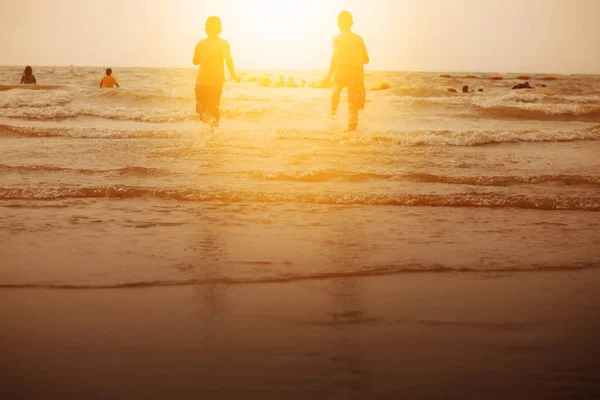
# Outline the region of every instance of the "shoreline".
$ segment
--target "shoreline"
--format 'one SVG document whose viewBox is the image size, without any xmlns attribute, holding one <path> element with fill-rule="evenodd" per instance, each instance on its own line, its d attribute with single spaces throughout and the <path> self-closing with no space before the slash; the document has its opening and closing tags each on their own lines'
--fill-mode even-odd
<svg viewBox="0 0 600 400">
<path fill-rule="evenodd" d="M 392 271 L 385 270 L 379 271 L 326 272 L 312 275 L 284 277 L 267 277 L 254 279 L 242 278 L 191 279 L 189 280 L 124 282 L 105 285 L 99 284 L 72 284 L 46 283 L 0 284 L 0 290 L 6 289 L 21 290 L 70 290 L 75 291 L 82 290 L 116 290 L 139 289 L 161 289 L 183 287 L 199 287 L 209 285 L 223 285 L 232 286 L 286 284 L 290 284 L 317 281 L 325 281 L 339 279 L 394 277 L 401 275 L 441 275 L 445 274 L 458 277 L 462 275 L 475 276 L 482 279 L 495 278 L 499 275 L 514 275 L 534 273 L 576 272 L 600 269 L 600 265 L 592 264 L 588 265 L 566 266 L 546 266 L 517 269 L 513 268 L 503 268 L 480 270 L 468 268 L 454 268 L 441 266 L 437 268 L 423 269 L 418 267 Z"/>
<path fill-rule="evenodd" d="M 156 397 L 187 398 L 205 394 L 212 398 L 383 398 L 402 396 L 409 398 L 511 398 L 516 399 L 591 398 L 600 394 L 600 351 L 595 343 L 600 332 L 600 316 L 595 309 L 600 299 L 600 270 L 508 274 L 492 276 L 477 274 L 411 274 L 242 285 L 212 284 L 197 286 L 104 290 L 0 289 L 2 299 L 0 340 L 2 385 L 9 398 L 58 397 Z"/>
</svg>

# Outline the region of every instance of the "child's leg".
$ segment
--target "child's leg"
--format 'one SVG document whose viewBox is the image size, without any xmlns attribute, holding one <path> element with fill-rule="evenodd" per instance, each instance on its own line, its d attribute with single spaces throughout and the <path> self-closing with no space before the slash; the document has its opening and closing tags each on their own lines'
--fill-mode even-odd
<svg viewBox="0 0 600 400">
<path fill-rule="evenodd" d="M 203 116 L 206 111 L 206 109 L 204 103 L 204 97 L 203 88 L 199 86 L 198 85 L 195 89 L 196 103 L 196 112 L 201 120 L 203 120 Z"/>
<path fill-rule="evenodd" d="M 359 112 L 358 108 L 353 105 L 350 105 L 349 107 L 348 126 L 348 130 L 351 131 L 356 131 L 357 129 L 358 124 L 359 120 L 358 113 Z"/>
<path fill-rule="evenodd" d="M 352 131 L 356 131 L 358 126 L 359 119 L 358 115 L 359 111 L 364 109 L 365 101 L 366 90 L 364 86 L 356 85 L 348 88 L 348 109 L 349 113 L 348 122 L 348 130 Z"/>
<path fill-rule="evenodd" d="M 211 102 L 209 110 L 210 115 L 212 119 L 211 125 L 214 127 L 218 127 L 220 119 L 220 104 L 222 92 L 222 89 L 217 88 L 213 88 L 211 95 Z"/>
<path fill-rule="evenodd" d="M 218 127 L 220 118 L 220 114 L 219 107 L 213 104 L 208 108 L 208 112 L 207 113 L 209 117 L 209 121 L 206 121 L 213 127 Z"/>
<path fill-rule="evenodd" d="M 331 103 L 331 116 L 335 118 L 339 104 L 341 93 L 341 89 L 336 85 L 333 90 L 332 92 Z"/>
</svg>

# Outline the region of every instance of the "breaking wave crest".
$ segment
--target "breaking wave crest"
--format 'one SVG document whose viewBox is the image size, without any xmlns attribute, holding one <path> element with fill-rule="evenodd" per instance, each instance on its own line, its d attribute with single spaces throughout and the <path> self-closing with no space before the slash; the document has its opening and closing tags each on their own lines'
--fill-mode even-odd
<svg viewBox="0 0 600 400">
<path fill-rule="evenodd" d="M 55 106 L 63 106 L 72 101 L 73 97 L 71 93 L 63 90 L 10 90 L 8 91 L 0 92 L 0 109 L 4 109 L 5 113 L 7 109 L 17 109 L 25 107 L 39 110 L 41 108 Z"/>
<path fill-rule="evenodd" d="M 0 135 L 5 134 L 9 134 L 30 137 L 65 137 L 79 139 L 172 139 L 181 137 L 182 133 L 166 129 L 145 130 L 133 129 L 129 130 L 125 129 L 105 129 L 72 127 L 58 127 L 36 126 L 12 126 L 0 124 Z"/>
<path fill-rule="evenodd" d="M 240 175 L 249 176 L 256 179 L 270 181 L 326 182 L 334 181 L 349 182 L 364 182 L 376 180 L 386 180 L 409 181 L 424 183 L 438 183 L 442 184 L 502 187 L 517 185 L 535 185 L 549 183 L 571 186 L 600 186 L 600 177 L 589 175 L 551 175 L 517 176 L 449 176 L 424 173 L 390 174 L 371 172 L 362 172 L 331 168 L 312 168 L 307 170 L 285 171 L 270 171 L 256 170 L 233 172 L 234 175 Z M 64 172 L 84 174 L 112 174 L 146 176 L 152 177 L 178 175 L 183 173 L 162 169 L 139 166 L 131 166 L 114 169 L 92 169 L 65 167 L 53 165 L 8 165 L 0 164 L 0 173 L 5 172 Z M 222 172 L 218 175 L 225 175 L 228 173 Z M 200 172 L 194 171 L 195 176 Z"/>
<path fill-rule="evenodd" d="M 555 183 L 566 185 L 581 185 L 600 186 L 600 176 L 568 175 L 549 175 L 527 176 L 444 176 L 420 173 L 403 175 L 404 178 L 418 182 L 467 185 L 484 186 L 504 186 L 534 184 Z"/>
<path fill-rule="evenodd" d="M 524 104 L 514 104 L 498 105 L 487 107 L 481 104 L 478 113 L 489 118 L 502 119 L 531 119 L 549 121 L 568 121 L 591 122 L 600 122 L 600 106 L 596 105 L 574 104 L 550 104 L 526 103 Z"/>
<path fill-rule="evenodd" d="M 197 116 L 192 105 L 167 108 L 143 107 L 145 108 L 122 106 L 118 107 L 98 106 L 76 106 L 72 105 L 62 106 L 53 104 L 36 106 L 29 104 L 19 108 L 0 108 L 0 117 L 31 120 L 50 121 L 72 119 L 80 117 L 96 117 L 110 120 L 165 123 L 170 123 L 197 120 Z M 274 112 L 274 106 L 270 104 L 237 104 L 223 109 L 220 114 L 231 119 L 251 119 Z"/>
<path fill-rule="evenodd" d="M 29 172 L 69 172 L 83 174 L 113 174 L 126 175 L 149 176 L 161 176 L 176 175 L 176 173 L 174 172 L 161 169 L 138 166 L 131 166 L 115 169 L 95 169 L 75 168 L 47 165 L 17 165 L 13 166 L 0 164 L 0 173 L 4 171 Z"/>
<path fill-rule="evenodd" d="M 526 176 L 448 176 L 423 173 L 412 173 L 395 175 L 391 174 L 361 172 L 336 169 L 326 169 L 312 168 L 307 170 L 289 171 L 266 171 L 254 170 L 246 173 L 253 177 L 266 180 L 281 181 L 320 182 L 330 181 L 363 182 L 373 180 L 405 180 L 423 183 L 436 183 L 458 185 L 491 186 L 496 186 L 500 187 L 516 185 L 532 185 L 548 183 L 553 183 L 567 185 L 577 185 L 600 186 L 600 177 L 596 176 L 570 175 L 548 175 Z"/>
<path fill-rule="evenodd" d="M 273 129 L 273 132 L 279 140 L 310 140 L 342 142 L 359 145 L 379 143 L 389 143 L 407 147 L 420 146 L 476 146 L 499 143 L 518 142 L 560 142 L 584 140 L 600 140 L 600 125 L 592 128 L 579 130 L 557 132 L 553 131 L 539 131 L 534 129 L 522 130 L 490 131 L 458 131 L 442 130 L 398 131 L 366 131 L 358 135 L 338 132 L 329 132 L 321 130 L 299 129 L 291 128 Z M 65 137 L 81 139 L 179 139 L 187 133 L 184 129 L 176 130 L 169 128 L 148 130 L 138 129 L 106 129 L 71 127 L 23 126 L 0 125 L 0 135 L 7 134 L 34 137 Z M 249 136 L 241 132 L 246 142 Z M 232 130 L 230 134 L 235 136 L 236 132 Z"/>
<path fill-rule="evenodd" d="M 58 106 L 50 106 L 41 108 L 31 107 L 0 109 L 0 116 L 11 118 L 15 118 L 46 121 L 70 119 L 84 116 L 89 117 L 96 117 L 113 120 L 126 120 L 142 122 L 178 122 L 196 119 L 195 113 L 191 111 L 185 111 L 181 109 L 155 109 L 149 108 L 107 107 L 85 106 L 80 107 L 68 106 L 64 107 Z"/>
</svg>

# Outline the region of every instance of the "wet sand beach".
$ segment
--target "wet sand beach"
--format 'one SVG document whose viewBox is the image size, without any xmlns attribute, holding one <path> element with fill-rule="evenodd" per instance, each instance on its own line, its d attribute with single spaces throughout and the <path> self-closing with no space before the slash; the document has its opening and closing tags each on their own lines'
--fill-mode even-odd
<svg viewBox="0 0 600 400">
<path fill-rule="evenodd" d="M 600 330 L 600 319 L 596 306 L 600 298 L 600 274 L 595 270 L 505 274 L 404 274 L 395 276 L 342 278 L 271 284 L 210 284 L 180 287 L 80 290 L 2 289 L 0 315 L 3 325 L 0 335 L 2 390 L 10 398 L 189 398 L 193 397 L 289 399 L 324 398 L 517 399 L 592 399 L 600 394 L 600 351 L 596 343 Z"/>
</svg>

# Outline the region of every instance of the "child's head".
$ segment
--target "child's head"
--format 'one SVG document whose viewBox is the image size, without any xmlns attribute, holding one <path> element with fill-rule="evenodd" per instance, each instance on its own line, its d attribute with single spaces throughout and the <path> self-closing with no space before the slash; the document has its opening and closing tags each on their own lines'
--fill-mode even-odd
<svg viewBox="0 0 600 400">
<path fill-rule="evenodd" d="M 25 71 L 24 69 L 24 74 L 27 75 L 32 75 L 32 67 L 30 66 L 26 66 Z"/>
<path fill-rule="evenodd" d="M 341 32 L 342 31 L 350 31 L 352 26 L 353 26 L 353 18 L 351 13 L 347 11 L 343 11 L 339 14 L 338 19 L 338 26 Z"/>
<path fill-rule="evenodd" d="M 220 17 L 212 16 L 206 20 L 205 30 L 208 36 L 209 35 L 218 35 L 223 32 L 222 31 L 222 25 Z"/>
<path fill-rule="evenodd" d="M 112 70 L 111 68 L 107 68 L 106 71 L 106 75 L 109 76 L 112 74 Z"/>
</svg>

